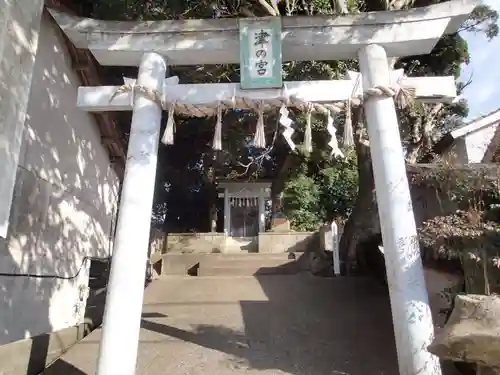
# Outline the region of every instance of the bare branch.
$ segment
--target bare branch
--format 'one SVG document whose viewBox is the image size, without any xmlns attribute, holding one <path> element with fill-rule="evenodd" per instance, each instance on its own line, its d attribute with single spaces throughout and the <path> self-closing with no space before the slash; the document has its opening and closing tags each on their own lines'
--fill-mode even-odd
<svg viewBox="0 0 500 375">
<path fill-rule="evenodd" d="M 271 16 L 275 16 L 279 15 L 279 12 L 277 13 L 274 7 L 269 4 L 266 0 L 258 0 L 259 4 L 263 5 L 262 6 Z"/>
<path fill-rule="evenodd" d="M 444 107 L 444 103 L 440 102 L 442 103 L 438 103 L 430 110 L 424 125 L 423 129 L 423 133 L 424 137 L 430 137 L 432 130 L 433 129 L 435 125 L 435 121 L 434 121 Z"/>
<path fill-rule="evenodd" d="M 286 2 L 286 14 L 287 16 L 291 16 L 295 10 L 296 6 L 296 1 L 298 0 L 285 0 Z"/>
<path fill-rule="evenodd" d="M 310 7 L 309 8 L 308 4 L 306 0 L 301 0 L 303 10 L 305 11 L 308 16 L 312 15 L 312 13 Z"/>
<path fill-rule="evenodd" d="M 411 127 L 411 134 L 413 142 L 413 143 L 417 143 L 421 138 L 420 129 L 422 128 L 421 123 L 421 116 L 417 116 L 417 117 Z"/>
<path fill-rule="evenodd" d="M 458 32 L 471 31 L 475 31 L 476 27 L 483 23 L 486 20 L 482 19 L 480 20 L 478 20 L 474 23 L 468 24 L 470 25 L 465 25 L 459 28 L 458 31 Z"/>
<path fill-rule="evenodd" d="M 346 5 L 346 0 L 330 0 L 330 4 L 335 14 L 347 14 L 348 12 L 347 3 Z"/>
<path fill-rule="evenodd" d="M 436 124 L 435 121 L 437 117 L 444 107 L 444 103 L 438 103 L 432 107 L 425 117 L 424 125 L 420 127 L 421 129 L 421 134 L 414 134 L 413 136 L 414 142 L 407 146 L 407 150 L 406 161 L 409 163 L 416 163 L 419 155 L 422 150 L 425 150 L 430 148 L 432 140 L 432 132 Z M 415 132 L 417 129 L 414 129 Z"/>
<path fill-rule="evenodd" d="M 279 16 L 280 14 L 280 12 L 277 5 L 277 1 L 271 0 L 272 6 L 275 11 L 276 15 Z"/>
<path fill-rule="evenodd" d="M 249 163 L 245 164 L 238 162 L 238 166 L 245 168 L 242 173 L 238 173 L 235 177 L 240 177 L 246 175 L 249 171 L 252 166 L 255 165 L 257 166 L 257 170 L 254 172 L 259 172 L 262 168 L 263 161 L 264 161 L 274 148 L 275 143 L 279 132 L 279 125 L 280 127 L 279 119 L 277 119 L 276 124 L 276 128 L 274 132 L 272 141 L 270 145 L 257 157 L 250 161 Z"/>
<path fill-rule="evenodd" d="M 463 84 L 460 91 L 462 91 L 472 83 L 473 73 L 472 71 L 467 81 L 464 83 Z"/>
</svg>

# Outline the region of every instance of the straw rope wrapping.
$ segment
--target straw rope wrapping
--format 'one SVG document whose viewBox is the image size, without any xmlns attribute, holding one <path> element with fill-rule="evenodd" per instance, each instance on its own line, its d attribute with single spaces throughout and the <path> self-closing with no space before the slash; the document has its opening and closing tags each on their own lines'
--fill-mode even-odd
<svg viewBox="0 0 500 375">
<path fill-rule="evenodd" d="M 168 114 L 166 127 L 163 135 L 161 140 L 163 144 L 168 145 L 172 145 L 174 144 L 175 124 L 174 111 L 175 109 L 173 105 L 171 105 L 168 110 Z"/>
<path fill-rule="evenodd" d="M 345 104 L 337 102 L 333 103 L 317 103 L 307 102 L 295 96 L 283 97 L 265 101 L 259 100 L 255 101 L 244 97 L 234 97 L 230 100 L 216 101 L 202 105 L 196 105 L 188 103 L 179 102 L 171 103 L 162 100 L 162 95 L 156 90 L 150 89 L 140 85 L 134 84 L 126 84 L 119 87 L 110 97 L 109 103 L 120 93 L 131 92 L 135 96 L 136 93 L 140 93 L 156 103 L 161 104 L 164 109 L 170 109 L 173 105 L 174 113 L 192 117 L 210 117 L 216 115 L 219 106 L 223 109 L 238 109 L 258 111 L 260 109 L 267 110 L 284 105 L 288 107 L 294 107 L 305 112 L 309 110 L 327 115 L 329 113 L 341 113 L 345 108 Z M 415 89 L 411 88 L 404 88 L 399 84 L 386 86 L 380 85 L 375 86 L 364 91 L 362 96 L 354 97 L 350 99 L 351 105 L 356 106 L 361 105 L 363 101 L 371 97 L 394 97 L 399 108 L 404 108 L 409 105 L 414 101 Z"/>
<path fill-rule="evenodd" d="M 404 77 L 404 75 L 399 82 L 395 85 L 388 86 L 378 85 L 364 91 L 363 96 L 363 101 L 371 97 L 394 97 L 396 104 L 398 108 L 403 109 L 410 105 L 414 104 L 415 98 L 415 88 L 405 88 L 400 85 L 400 83 Z"/>
<path fill-rule="evenodd" d="M 135 94 L 140 93 L 145 97 L 150 100 L 154 102 L 163 106 L 163 102 L 160 93 L 156 90 L 145 87 L 140 85 L 134 84 L 125 84 L 117 88 L 117 90 L 110 96 L 109 103 L 118 95 L 122 93 L 132 93 L 132 97 L 131 104 L 133 105 L 135 98 Z"/>
<path fill-rule="evenodd" d="M 285 96 L 278 98 L 264 101 L 260 100 L 254 100 L 244 97 L 234 97 L 230 100 L 216 101 L 201 105 L 196 105 L 178 101 L 174 103 L 168 102 L 168 97 L 166 102 L 162 100 L 162 96 L 158 91 L 135 84 L 123 84 L 110 96 L 109 103 L 118 95 L 127 92 L 132 92 L 135 97 L 135 93 L 141 93 L 147 98 L 161 105 L 165 109 L 170 109 L 172 105 L 176 114 L 192 117 L 210 117 L 216 115 L 219 106 L 223 109 L 237 109 L 258 111 L 261 108 L 266 111 L 276 107 L 280 107 L 284 104 L 290 107 L 294 107 L 302 111 L 307 111 L 310 105 L 312 112 L 318 112 L 326 115 L 330 112 L 337 113 L 341 112 L 345 107 L 343 103 L 327 103 L 329 104 L 312 103 L 302 100 L 295 96 L 285 97 Z"/>
<path fill-rule="evenodd" d="M 265 131 L 264 126 L 264 120 L 263 103 L 260 103 L 257 110 L 257 118 L 256 131 L 254 137 L 254 146 L 262 149 L 266 147 Z"/>
<path fill-rule="evenodd" d="M 285 105 L 289 107 L 294 107 L 305 112 L 310 104 L 312 111 L 324 114 L 329 112 L 340 113 L 344 108 L 344 103 L 332 103 L 324 104 L 307 102 L 292 96 L 273 99 L 264 101 L 260 100 L 254 100 L 244 97 L 235 97 L 231 100 L 225 100 L 218 102 L 208 103 L 205 105 L 195 105 L 188 103 L 179 102 L 173 103 L 177 114 L 193 117 L 210 117 L 217 114 L 217 107 L 219 106 L 223 109 L 237 109 L 257 111 L 261 110 L 266 111 Z M 163 102 L 164 107 L 170 105 Z"/>
</svg>

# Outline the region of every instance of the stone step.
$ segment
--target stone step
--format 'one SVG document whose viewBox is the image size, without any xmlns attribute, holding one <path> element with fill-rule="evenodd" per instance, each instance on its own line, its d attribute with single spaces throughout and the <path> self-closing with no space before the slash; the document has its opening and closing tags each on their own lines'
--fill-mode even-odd
<svg viewBox="0 0 500 375">
<path fill-rule="evenodd" d="M 245 253 L 230 253 L 212 254 L 208 254 L 202 258 L 204 262 L 220 262 L 243 261 L 289 261 L 289 253 Z"/>
<path fill-rule="evenodd" d="M 295 274 L 299 272 L 299 268 L 296 261 L 289 259 L 287 254 L 265 254 L 253 255 L 248 254 L 246 255 L 231 256 L 205 257 L 200 263 L 198 271 L 198 276 L 240 276 L 263 275 L 284 275 Z"/>
<path fill-rule="evenodd" d="M 198 254 L 194 253 L 188 254 L 172 253 L 162 254 L 162 275 L 183 275 L 197 273 L 201 267 L 205 268 L 212 267 L 219 268 L 246 267 L 251 269 L 244 272 L 248 273 L 263 267 L 277 267 L 292 261 L 288 259 L 289 253 L 269 254 L 256 253 L 206 254 Z"/>
<path fill-rule="evenodd" d="M 295 260 L 281 259 L 266 259 L 268 260 L 260 259 L 236 259 L 232 260 L 224 259 L 219 261 L 215 260 L 202 260 L 200 263 L 200 268 L 209 267 L 253 267 L 257 268 L 262 267 L 278 267 L 287 265 L 292 263 L 295 264 Z"/>
<path fill-rule="evenodd" d="M 223 259 L 219 260 L 213 259 L 205 259 L 200 262 L 200 268 L 203 267 L 277 267 L 295 262 L 294 260 L 282 259 Z"/>
<path fill-rule="evenodd" d="M 253 266 L 249 265 L 245 266 L 210 266 L 206 267 L 200 266 L 197 276 L 243 276 L 266 275 L 293 275 L 299 273 L 299 268 L 295 262 L 278 266 Z"/>
</svg>

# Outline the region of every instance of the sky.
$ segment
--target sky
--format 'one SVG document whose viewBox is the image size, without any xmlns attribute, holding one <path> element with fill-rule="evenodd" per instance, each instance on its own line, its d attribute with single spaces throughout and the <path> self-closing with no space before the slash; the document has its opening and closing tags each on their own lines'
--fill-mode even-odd
<svg viewBox="0 0 500 375">
<path fill-rule="evenodd" d="M 462 35 L 467 41 L 471 58 L 470 63 L 462 67 L 461 81 L 467 81 L 472 74 L 472 82 L 464 91 L 463 96 L 468 100 L 469 106 L 469 115 L 467 120 L 471 120 L 480 116 L 488 113 L 500 107 L 500 35 L 489 42 L 484 35 L 469 32 Z M 500 0 L 487 0 L 483 2 L 489 5 L 500 13 Z"/>
</svg>

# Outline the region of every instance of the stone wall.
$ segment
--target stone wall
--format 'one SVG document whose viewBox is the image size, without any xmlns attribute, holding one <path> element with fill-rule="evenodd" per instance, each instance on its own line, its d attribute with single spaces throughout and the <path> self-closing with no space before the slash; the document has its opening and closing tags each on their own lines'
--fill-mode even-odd
<svg viewBox="0 0 500 375">
<path fill-rule="evenodd" d="M 185 253 L 183 254 L 196 253 L 202 254 L 209 253 L 226 253 L 246 251 L 250 252 L 269 253 L 298 252 L 303 252 L 312 247 L 320 247 L 319 234 L 315 232 L 264 232 L 258 234 L 258 237 L 251 239 L 240 239 L 227 237 L 222 233 L 176 233 L 168 234 L 165 251 L 169 253 Z"/>
<path fill-rule="evenodd" d="M 320 240 L 319 233 L 315 232 L 266 232 L 258 234 L 258 241 L 259 253 L 272 253 L 295 252 L 304 252 L 309 249 L 315 248 L 319 248 L 320 244 Z"/>
<path fill-rule="evenodd" d="M 81 83 L 74 72 L 59 31 L 48 15 L 43 14 L 29 102 L 10 216 L 9 231 L 6 240 L 0 239 L 0 274 L 24 274 L 25 276 L 0 276 L 0 345 L 81 324 L 84 318 L 90 261 L 87 256 L 108 257 L 112 249 L 111 237 L 116 209 L 119 180 L 110 165 L 108 157 L 101 143 L 101 138 L 92 116 L 76 108 L 77 88 Z M 37 275 L 55 277 L 41 278 Z"/>
<path fill-rule="evenodd" d="M 440 192 L 433 187 L 429 187 L 412 184 L 411 189 L 412 201 L 416 225 L 421 226 L 424 221 L 431 219 L 437 216 L 444 215 L 454 212 L 459 208 L 457 204 L 451 201 L 446 193 Z"/>
<path fill-rule="evenodd" d="M 171 233 L 173 234 L 168 234 L 167 239 L 166 252 L 187 253 L 215 253 L 224 252 L 225 235 L 222 233 Z"/>
</svg>

